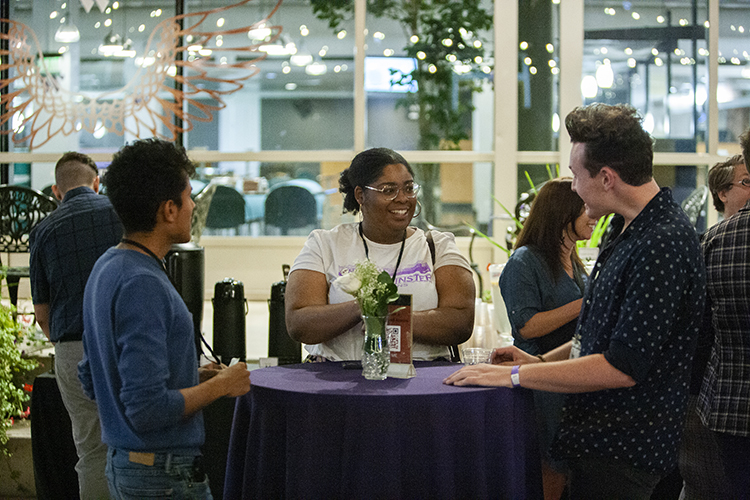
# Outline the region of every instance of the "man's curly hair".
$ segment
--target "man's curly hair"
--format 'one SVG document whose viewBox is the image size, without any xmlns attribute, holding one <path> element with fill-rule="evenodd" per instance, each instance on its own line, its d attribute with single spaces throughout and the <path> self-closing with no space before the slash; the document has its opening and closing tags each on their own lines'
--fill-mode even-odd
<svg viewBox="0 0 750 500">
<path fill-rule="evenodd" d="M 653 141 L 649 134 L 642 127 L 642 119 L 635 108 L 626 104 L 610 105 L 597 103 L 586 106 L 578 107 L 567 115 L 565 123 L 572 142 L 585 144 L 585 167 L 593 178 L 606 165 L 616 172 L 625 183 L 635 186 L 643 185 L 652 179 L 653 165 Z"/>
<path fill-rule="evenodd" d="M 107 169 L 104 180 L 111 203 L 120 218 L 127 233 L 134 232 L 147 232 L 153 230 L 157 221 L 157 212 L 162 202 L 172 199 L 178 207 L 182 205 L 182 193 L 188 185 L 189 179 L 195 170 L 184 149 L 170 142 L 155 138 L 136 141 L 125 146 L 113 156 L 113 160 Z"/>
</svg>

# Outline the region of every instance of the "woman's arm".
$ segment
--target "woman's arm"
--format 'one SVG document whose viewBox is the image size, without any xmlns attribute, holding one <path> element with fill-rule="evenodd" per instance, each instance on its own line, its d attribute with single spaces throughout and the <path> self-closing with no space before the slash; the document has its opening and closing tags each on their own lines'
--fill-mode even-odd
<svg viewBox="0 0 750 500">
<path fill-rule="evenodd" d="M 451 345 L 463 343 L 470 337 L 473 329 L 475 288 L 471 271 L 459 266 L 447 265 L 434 270 L 434 274 L 438 296 L 438 308 L 413 313 L 413 339 L 427 344 Z"/>
<path fill-rule="evenodd" d="M 308 344 L 318 344 L 332 339 L 344 333 L 356 325 L 361 319 L 360 307 L 355 300 L 337 304 L 328 304 L 328 284 L 325 274 L 315 271 L 300 269 L 292 272 L 289 276 L 285 293 L 285 305 L 286 325 L 290 337 L 297 341 Z"/>
<path fill-rule="evenodd" d="M 578 318 L 581 309 L 582 299 L 578 299 L 557 308 L 547 311 L 537 313 L 532 316 L 518 332 L 524 339 L 529 339 L 541 337 L 548 334 L 566 324 Z"/>
</svg>

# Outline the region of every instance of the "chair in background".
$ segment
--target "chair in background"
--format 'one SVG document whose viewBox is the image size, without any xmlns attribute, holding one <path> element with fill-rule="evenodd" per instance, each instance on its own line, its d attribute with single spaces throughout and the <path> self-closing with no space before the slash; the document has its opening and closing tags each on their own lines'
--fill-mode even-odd
<svg viewBox="0 0 750 500">
<path fill-rule="evenodd" d="M 209 211 L 217 186 L 216 184 L 208 184 L 196 194 L 193 200 L 195 204 L 192 217 L 191 236 L 191 240 L 198 245 L 201 236 L 206 226 Z"/>
<path fill-rule="evenodd" d="M 264 219 L 267 235 L 270 227 L 278 228 L 282 235 L 288 235 L 290 230 L 303 228 L 308 231 L 318 226 L 318 216 L 317 203 L 314 195 L 307 188 L 291 185 L 274 187 L 268 194 L 265 201 Z"/>
<path fill-rule="evenodd" d="M 14 253 L 29 253 L 29 234 L 47 215 L 57 208 L 56 200 L 36 190 L 22 186 L 10 185 L 0 185 L 0 252 L 9 254 Z M 16 307 L 18 298 L 18 285 L 20 278 L 29 276 L 29 267 L 8 267 L 6 277 L 11 303 Z"/>
<path fill-rule="evenodd" d="M 222 185 L 217 185 L 211 201 L 206 220 L 206 229 L 223 231 L 212 232 L 212 234 L 222 233 L 226 230 L 234 230 L 234 234 L 238 233 L 239 229 L 245 222 L 245 201 L 242 195 L 234 188 Z"/>
<path fill-rule="evenodd" d="M 691 192 L 691 193 L 681 204 L 682 209 L 687 214 L 690 221 L 693 226 L 696 227 L 699 219 L 704 213 L 706 201 L 708 196 L 709 190 L 707 186 L 700 186 Z"/>
</svg>

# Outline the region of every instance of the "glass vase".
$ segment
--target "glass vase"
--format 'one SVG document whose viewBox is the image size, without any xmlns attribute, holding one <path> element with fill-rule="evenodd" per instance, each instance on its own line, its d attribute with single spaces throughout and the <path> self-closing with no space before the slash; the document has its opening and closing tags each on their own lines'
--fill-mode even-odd
<svg viewBox="0 0 750 500">
<path fill-rule="evenodd" d="M 384 380 L 387 375 L 387 371 L 390 364 L 390 357 L 389 346 L 386 331 L 386 324 L 387 316 L 367 316 L 363 315 L 363 319 L 365 326 L 365 337 L 363 345 L 362 359 L 363 377 L 369 380 Z"/>
</svg>

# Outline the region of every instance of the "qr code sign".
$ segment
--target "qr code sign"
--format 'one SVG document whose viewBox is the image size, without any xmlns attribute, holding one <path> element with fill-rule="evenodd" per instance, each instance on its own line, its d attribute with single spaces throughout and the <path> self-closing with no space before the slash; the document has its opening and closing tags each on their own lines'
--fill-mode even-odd
<svg viewBox="0 0 750 500">
<path fill-rule="evenodd" d="M 391 352 L 397 352 L 401 351 L 401 327 L 397 325 L 386 325 L 386 331 L 388 338 L 389 344 L 389 348 Z"/>
</svg>

